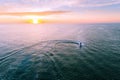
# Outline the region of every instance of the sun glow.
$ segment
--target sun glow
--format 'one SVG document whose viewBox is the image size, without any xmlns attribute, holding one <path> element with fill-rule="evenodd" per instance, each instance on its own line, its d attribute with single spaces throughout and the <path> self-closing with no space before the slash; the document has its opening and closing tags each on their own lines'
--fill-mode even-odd
<svg viewBox="0 0 120 80">
<path fill-rule="evenodd" d="M 39 16 L 27 16 L 23 17 L 28 20 L 26 21 L 29 23 L 35 24 L 39 24 L 43 23 L 43 18 L 42 18 Z"/>
<path fill-rule="evenodd" d="M 35 19 L 37 18 L 33 19 L 32 18 L 32 23 L 35 24 L 41 23 L 39 21 L 39 19 Z"/>
</svg>

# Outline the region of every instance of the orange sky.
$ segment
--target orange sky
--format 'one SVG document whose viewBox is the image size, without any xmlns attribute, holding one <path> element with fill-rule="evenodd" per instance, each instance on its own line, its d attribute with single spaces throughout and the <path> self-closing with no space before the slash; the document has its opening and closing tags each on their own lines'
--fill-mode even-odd
<svg viewBox="0 0 120 80">
<path fill-rule="evenodd" d="M 107 23 L 120 22 L 120 0 L 68 0 L 70 1 L 66 0 L 1 0 L 0 3 L 0 23 Z"/>
<path fill-rule="evenodd" d="M 15 13 L 17 12 L 13 13 L 14 12 L 10 13 L 0 13 L 0 23 L 32 23 L 32 19 L 33 20 L 37 19 L 38 21 L 42 21 L 42 23 L 100 23 L 115 22 L 120 22 L 119 13 L 115 14 L 111 13 L 108 14 L 107 12 L 102 12 L 98 11 L 90 12 L 87 11 L 83 13 L 74 12 L 64 11 L 47 11 L 45 12 L 19 12 Z"/>
</svg>

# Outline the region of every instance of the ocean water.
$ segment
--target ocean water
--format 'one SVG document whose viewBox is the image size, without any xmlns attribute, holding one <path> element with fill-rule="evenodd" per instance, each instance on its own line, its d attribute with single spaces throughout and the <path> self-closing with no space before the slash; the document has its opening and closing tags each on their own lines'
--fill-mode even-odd
<svg viewBox="0 0 120 80">
<path fill-rule="evenodd" d="M 120 80 L 120 24 L 42 24 L 38 25 L 26 24 L 0 24 L 0 80 Z M 76 43 L 74 42 L 79 41 L 84 44 L 81 49 Z"/>
</svg>

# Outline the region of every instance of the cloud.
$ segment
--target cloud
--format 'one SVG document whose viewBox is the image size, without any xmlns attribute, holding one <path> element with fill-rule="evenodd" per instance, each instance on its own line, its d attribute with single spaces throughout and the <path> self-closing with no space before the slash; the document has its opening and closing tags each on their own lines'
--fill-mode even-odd
<svg viewBox="0 0 120 80">
<path fill-rule="evenodd" d="M 79 6 L 82 7 L 97 7 L 108 6 L 118 4 L 120 4 L 120 0 L 103 0 L 105 1 L 101 0 L 97 0 L 93 1 L 89 0 L 86 0 L 82 2 L 82 4 L 81 2 Z M 79 4 L 79 3 L 78 2 L 78 4 Z"/>
<path fill-rule="evenodd" d="M 34 3 L 38 3 L 41 7 L 45 6 L 54 7 L 60 7 L 65 6 L 72 7 L 76 6 L 79 7 L 94 7 L 98 6 L 96 7 L 101 6 L 106 6 L 116 4 L 120 4 L 120 0 L 30 0 L 28 1 Z M 27 0 L 25 0 L 27 1 L 29 0 Z"/>
<path fill-rule="evenodd" d="M 22 11 L 34 11 L 32 12 L 37 11 L 48 11 L 52 10 L 53 11 L 55 9 L 59 9 L 57 10 L 67 8 L 71 9 L 71 11 L 75 8 L 79 10 L 80 8 L 84 8 L 85 6 L 85 8 L 94 7 L 111 6 L 110 5 L 120 4 L 120 0 L 10 0 L 12 1 L 8 0 L 1 0 L 0 5 L 1 3 L 0 8 L 1 12 L 3 9 L 2 9 L 3 7 L 5 12 L 5 10 L 9 12 L 12 11 L 20 12 L 20 11 L 24 12 Z"/>
<path fill-rule="evenodd" d="M 8 12 L 0 13 L 0 15 L 4 15 L 13 16 L 25 16 L 28 15 L 26 16 L 30 15 L 43 16 L 48 15 L 52 15 L 56 14 L 54 15 L 59 14 L 68 13 L 68 11 L 46 11 L 42 12 Z"/>
</svg>

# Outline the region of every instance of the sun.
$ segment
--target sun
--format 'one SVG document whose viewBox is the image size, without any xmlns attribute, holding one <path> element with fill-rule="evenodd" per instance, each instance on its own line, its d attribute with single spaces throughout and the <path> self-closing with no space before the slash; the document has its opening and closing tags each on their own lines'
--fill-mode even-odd
<svg viewBox="0 0 120 80">
<path fill-rule="evenodd" d="M 39 22 L 40 24 L 39 19 L 35 19 L 37 18 L 33 19 L 32 18 L 32 23 L 35 24 L 39 24 Z"/>
<path fill-rule="evenodd" d="M 27 22 L 30 23 L 35 24 L 39 24 L 43 23 L 43 19 L 41 17 L 37 16 L 27 16 Z"/>
</svg>

